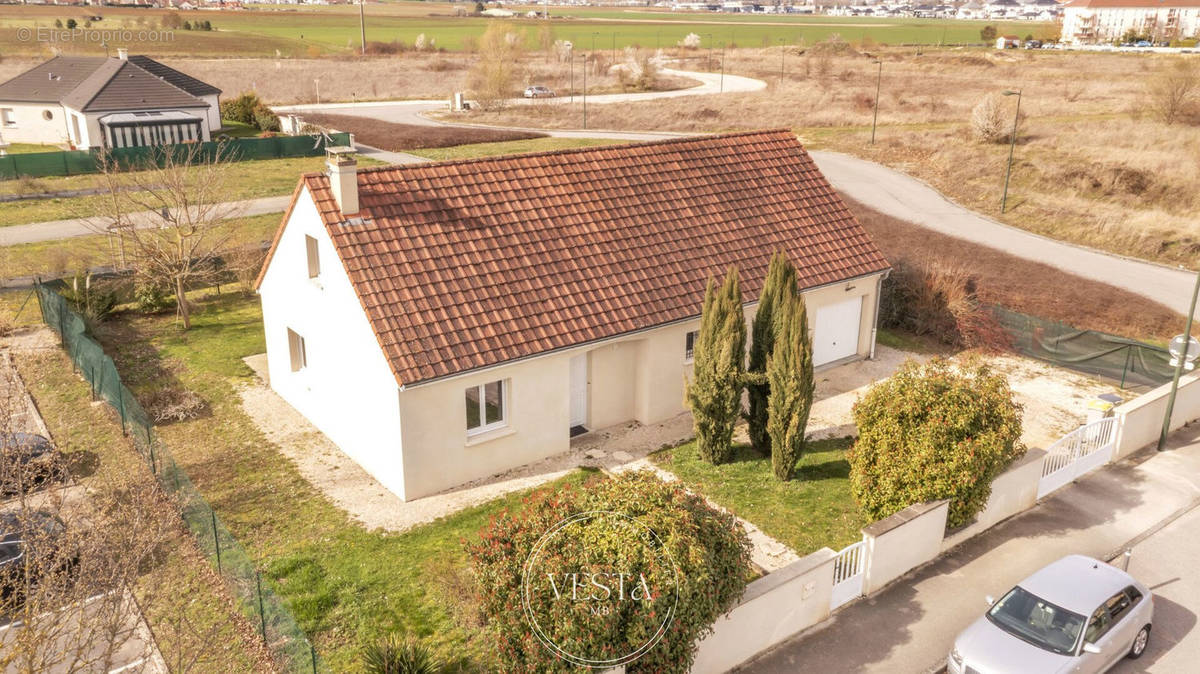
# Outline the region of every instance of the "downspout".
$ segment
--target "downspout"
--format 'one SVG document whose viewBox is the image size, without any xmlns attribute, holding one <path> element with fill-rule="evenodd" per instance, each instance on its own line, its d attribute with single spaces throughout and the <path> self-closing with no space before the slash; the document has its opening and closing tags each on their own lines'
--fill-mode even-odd
<svg viewBox="0 0 1200 674">
<path fill-rule="evenodd" d="M 889 276 L 891 270 L 889 269 L 876 279 L 876 289 L 875 296 L 876 300 L 871 337 L 871 345 L 870 349 L 869 360 L 874 360 L 877 340 L 877 336 L 880 313 L 882 280 Z"/>
</svg>

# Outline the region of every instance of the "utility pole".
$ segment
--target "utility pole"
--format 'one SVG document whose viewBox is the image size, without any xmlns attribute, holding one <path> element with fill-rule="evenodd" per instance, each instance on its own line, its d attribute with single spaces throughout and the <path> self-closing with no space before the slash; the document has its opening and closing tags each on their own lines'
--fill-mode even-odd
<svg viewBox="0 0 1200 674">
<path fill-rule="evenodd" d="M 782 88 L 785 72 L 786 38 L 778 38 L 781 45 L 780 67 L 779 86 L 780 90 Z"/>
<path fill-rule="evenodd" d="M 587 130 L 587 108 L 586 104 L 587 88 L 587 62 L 588 54 L 583 55 L 583 128 Z"/>
<path fill-rule="evenodd" d="M 1188 356 L 1193 318 L 1196 308 L 1198 295 L 1200 295 L 1200 272 L 1197 276 L 1186 320 L 1185 330 L 1183 334 L 1183 351 L 1179 356 L 1176 364 L 1161 433 L 1157 445 L 1157 451 L 1164 451 L 1167 438 L 1170 431 L 1171 419 L 1179 382 Z"/>
<path fill-rule="evenodd" d="M 719 93 L 723 93 L 724 66 L 726 55 L 725 48 L 725 44 L 723 41 L 722 46 L 721 67 L 720 82 L 719 89 Z"/>
<path fill-rule="evenodd" d="M 707 65 L 706 70 L 711 71 L 712 67 L 713 34 L 709 33 L 704 35 L 708 38 L 708 52 Z"/>
<path fill-rule="evenodd" d="M 879 104 L 882 68 L 882 60 L 877 60 L 876 63 L 878 64 L 877 87 L 874 105 L 874 112 L 871 139 L 871 145 L 874 145 L 875 141 Z"/>
<path fill-rule="evenodd" d="M 612 63 L 615 64 L 617 63 L 616 40 L 617 34 L 614 32 L 612 35 Z"/>
<path fill-rule="evenodd" d="M 365 25 L 365 12 L 364 10 L 365 0 L 359 0 L 360 16 L 360 37 L 362 48 L 362 54 L 366 55 Z"/>
<path fill-rule="evenodd" d="M 569 77 L 570 85 L 569 83 L 570 98 L 569 102 L 573 104 L 574 88 L 574 52 L 573 45 L 570 52 L 569 71 Z"/>
<path fill-rule="evenodd" d="M 1006 202 L 1015 146 L 1015 142 L 1017 135 L 1017 129 L 1019 121 L 1019 112 L 1021 103 L 1022 91 L 1019 89 L 1015 91 L 1007 90 L 1001 93 L 1005 96 L 1017 95 L 1017 101 L 1015 116 L 1010 141 L 1010 152 L 1004 185 L 1001 214 L 1006 211 Z"/>
</svg>

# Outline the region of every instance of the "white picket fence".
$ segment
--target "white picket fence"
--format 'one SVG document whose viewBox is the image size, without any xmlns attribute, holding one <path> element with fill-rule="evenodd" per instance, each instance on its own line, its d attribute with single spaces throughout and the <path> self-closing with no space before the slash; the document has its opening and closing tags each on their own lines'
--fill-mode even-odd
<svg viewBox="0 0 1200 674">
<path fill-rule="evenodd" d="M 834 568 L 833 587 L 831 599 L 831 611 L 862 595 L 864 574 L 865 570 L 866 541 L 865 536 L 863 540 L 850 545 L 838 552 L 834 562 Z"/>
<path fill-rule="evenodd" d="M 1042 476 L 1039 482 L 1037 495 L 1039 499 L 1071 482 L 1080 476 L 1106 463 L 1111 459 L 1116 437 L 1117 418 L 1109 417 L 1082 426 L 1063 437 L 1048 449 L 1043 463 Z"/>
</svg>

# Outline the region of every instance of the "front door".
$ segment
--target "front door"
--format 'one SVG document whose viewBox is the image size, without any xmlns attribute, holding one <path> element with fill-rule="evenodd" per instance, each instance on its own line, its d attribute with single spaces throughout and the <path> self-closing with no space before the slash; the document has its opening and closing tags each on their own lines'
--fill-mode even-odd
<svg viewBox="0 0 1200 674">
<path fill-rule="evenodd" d="M 570 426 L 572 435 L 582 432 L 587 422 L 588 394 L 587 369 L 587 353 L 571 357 L 569 369 L 570 377 L 569 403 L 570 407 Z"/>
<path fill-rule="evenodd" d="M 838 303 L 820 307 L 816 310 L 813 340 L 813 364 L 817 366 L 854 356 L 858 351 L 862 303 L 862 295 Z"/>
</svg>

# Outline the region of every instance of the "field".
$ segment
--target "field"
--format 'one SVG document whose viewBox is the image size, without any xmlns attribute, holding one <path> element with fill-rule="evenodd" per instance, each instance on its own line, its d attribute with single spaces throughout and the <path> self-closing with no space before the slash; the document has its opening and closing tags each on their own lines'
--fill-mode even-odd
<svg viewBox="0 0 1200 674">
<path fill-rule="evenodd" d="M 726 71 L 765 79 L 771 85 L 762 92 L 591 106 L 588 125 L 594 128 L 709 132 L 778 127 L 794 128 L 808 147 L 838 150 L 890 165 L 927 181 L 958 202 L 1013 225 L 1051 237 L 1170 264 L 1194 265 L 1200 252 L 1200 227 L 1194 217 L 1200 206 L 1200 119 L 1196 107 L 1171 126 L 1158 119 L 1147 85 L 1183 57 L 1075 52 L 938 49 L 913 50 L 827 43 L 804 49 L 739 50 L 726 58 Z M 999 209 L 1009 148 L 1006 142 L 984 142 L 973 138 L 970 120 L 974 106 L 1006 89 L 1021 89 L 1021 118 L 1006 214 Z M 581 112 L 578 105 L 474 113 L 470 121 L 533 127 L 580 128 Z M 998 98 L 1005 140 L 1014 114 L 1015 96 Z M 876 144 L 870 144 L 876 85 L 881 88 Z"/>
<path fill-rule="evenodd" d="M 68 52 L 103 53 L 99 38 L 51 32 L 57 20 L 75 19 L 81 28 L 98 13 L 103 19 L 90 21 L 89 30 L 130 30 L 129 39 L 122 39 L 135 52 L 155 56 L 296 57 L 355 53 L 360 46 L 359 16 L 355 6 L 258 6 L 249 11 L 178 11 L 108 7 L 102 10 L 44 6 L 5 6 L 0 9 L 0 44 L 13 46 L 5 54 L 44 55 L 52 47 Z M 950 44 L 979 43 L 983 22 L 926 19 L 881 19 L 852 17 L 747 15 L 572 7 L 550 8 L 552 36 L 591 49 L 613 49 L 633 45 L 649 48 L 673 46 L 690 33 L 703 35 L 705 47 L 814 43 L 836 35 L 855 41 L 866 39 L 889 44 Z M 421 34 L 437 48 L 453 51 L 467 50 L 493 19 L 462 15 L 470 5 L 429 2 L 393 2 L 366 5 L 366 37 L 369 42 L 398 42 L 411 46 Z M 543 19 L 509 18 L 514 28 L 524 31 L 527 46 L 532 49 L 541 44 Z M 997 22 L 1000 33 L 1042 34 L 1052 30 L 1051 25 L 1028 22 Z M 210 21 L 214 31 L 164 30 L 163 17 L 175 13 L 183 22 Z"/>
</svg>

